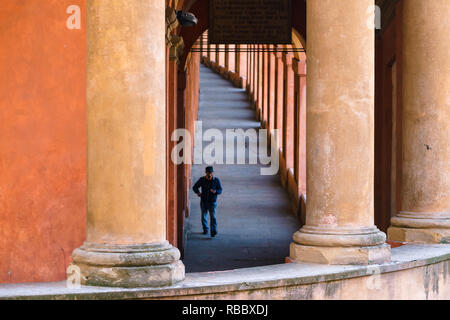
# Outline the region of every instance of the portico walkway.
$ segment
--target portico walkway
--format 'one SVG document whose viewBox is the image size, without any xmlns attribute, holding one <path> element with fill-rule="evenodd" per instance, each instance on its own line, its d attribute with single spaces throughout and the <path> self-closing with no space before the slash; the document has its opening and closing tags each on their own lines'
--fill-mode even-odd
<svg viewBox="0 0 450 320">
<path fill-rule="evenodd" d="M 199 199 L 192 190 L 190 194 L 190 216 L 186 223 L 188 232 L 184 262 L 187 272 L 199 272 L 227 270 L 276 264 L 282 263 L 289 254 L 289 246 L 292 241 L 292 236 L 299 228 L 299 224 L 290 207 L 288 195 L 281 185 L 279 175 L 269 176 L 260 175 L 261 165 L 248 165 L 248 154 L 246 154 L 246 165 L 214 165 L 216 176 L 220 178 L 223 188 L 223 194 L 219 197 L 218 208 L 218 235 L 214 238 L 202 234 Z M 201 64 L 199 120 L 203 122 L 203 132 L 211 128 L 216 128 L 223 132 L 225 138 L 225 129 L 260 129 L 260 123 L 255 120 L 255 112 L 251 107 L 244 90 L 233 87 L 231 83 Z M 205 165 L 194 165 L 192 171 L 193 183 L 204 174 Z M 204 142 L 203 148 L 211 142 Z"/>
</svg>

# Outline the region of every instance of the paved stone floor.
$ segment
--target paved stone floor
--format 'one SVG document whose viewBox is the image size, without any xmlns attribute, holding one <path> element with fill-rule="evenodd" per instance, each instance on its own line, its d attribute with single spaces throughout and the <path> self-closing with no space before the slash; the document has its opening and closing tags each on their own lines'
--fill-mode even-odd
<svg viewBox="0 0 450 320">
<path fill-rule="evenodd" d="M 248 164 L 248 153 L 246 153 L 246 165 L 214 165 L 216 176 L 220 178 L 224 190 L 218 201 L 218 235 L 214 238 L 202 234 L 199 198 L 190 190 L 191 215 L 187 221 L 188 234 L 184 262 L 187 272 L 196 272 L 219 271 L 284 263 L 283 262 L 288 255 L 293 233 L 299 229 L 299 223 L 291 211 L 287 192 L 281 187 L 279 175 L 269 176 L 260 175 L 260 170 L 263 166 L 259 164 L 253 165 Z M 260 129 L 260 123 L 255 120 L 255 113 L 251 107 L 244 90 L 233 87 L 231 83 L 201 64 L 199 121 L 203 122 L 203 132 L 210 128 L 216 128 L 225 133 L 225 129 Z M 204 174 L 205 165 L 193 165 L 192 178 L 194 182 Z M 203 142 L 203 148 L 211 143 Z M 248 140 L 246 146 L 247 150 L 249 146 Z"/>
</svg>

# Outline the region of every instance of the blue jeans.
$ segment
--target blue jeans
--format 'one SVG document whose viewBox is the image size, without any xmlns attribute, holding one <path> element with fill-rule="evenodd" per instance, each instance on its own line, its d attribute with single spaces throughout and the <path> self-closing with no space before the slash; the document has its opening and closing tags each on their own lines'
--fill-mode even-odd
<svg viewBox="0 0 450 320">
<path fill-rule="evenodd" d="M 202 225 L 204 232 L 208 232 L 209 229 L 208 224 L 207 217 L 208 211 L 210 215 L 211 227 L 211 232 L 217 232 L 217 221 L 216 216 L 217 202 L 211 203 L 205 203 L 201 202 L 200 204 L 202 215 Z"/>
</svg>

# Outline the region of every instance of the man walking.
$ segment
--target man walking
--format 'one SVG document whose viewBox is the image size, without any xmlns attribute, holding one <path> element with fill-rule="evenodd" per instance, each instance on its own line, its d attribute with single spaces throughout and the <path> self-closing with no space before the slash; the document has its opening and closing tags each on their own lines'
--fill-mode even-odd
<svg viewBox="0 0 450 320">
<path fill-rule="evenodd" d="M 200 208 L 201 206 L 202 220 L 203 234 L 207 235 L 209 230 L 207 218 L 208 211 L 210 215 L 211 229 L 211 237 L 215 237 L 217 233 L 217 221 L 216 217 L 217 201 L 217 196 L 222 193 L 222 187 L 219 179 L 214 176 L 214 172 L 213 167 L 210 166 L 205 169 L 206 175 L 198 180 L 193 187 L 193 191 L 201 198 Z M 200 193 L 199 188 L 202 188 Z"/>
</svg>

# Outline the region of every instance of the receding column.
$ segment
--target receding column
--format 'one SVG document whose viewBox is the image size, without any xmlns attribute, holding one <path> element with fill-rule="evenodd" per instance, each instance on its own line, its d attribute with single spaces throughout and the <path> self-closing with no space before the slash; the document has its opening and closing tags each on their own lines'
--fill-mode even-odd
<svg viewBox="0 0 450 320">
<path fill-rule="evenodd" d="M 208 59 L 208 61 L 211 61 L 212 58 L 211 53 L 211 46 L 208 42 L 207 47 L 207 53 L 206 55 Z"/>
<path fill-rule="evenodd" d="M 268 128 L 271 134 L 275 127 L 275 95 L 276 91 L 275 74 L 275 69 L 276 57 L 274 52 L 274 46 L 270 44 L 269 48 L 268 59 L 268 95 L 267 100 L 268 98 Z"/>
<path fill-rule="evenodd" d="M 227 70 L 234 73 L 236 70 L 236 46 L 233 44 L 229 44 L 231 45 L 227 45 L 227 56 L 228 54 L 227 63 Z"/>
<path fill-rule="evenodd" d="M 202 58 L 204 50 L 203 43 L 203 34 L 200 38 L 199 44 L 201 56 Z"/>
<path fill-rule="evenodd" d="M 276 52 L 276 96 L 275 100 L 276 106 L 276 128 L 280 131 L 278 135 L 278 144 L 282 149 L 283 143 L 283 112 L 284 112 L 283 108 L 284 94 L 283 96 L 284 76 L 284 67 L 282 59 L 282 52 Z"/>
<path fill-rule="evenodd" d="M 92 0 L 87 2 L 87 124 L 88 148 L 87 241 L 72 253 L 74 264 L 81 270 L 81 282 L 87 285 L 129 287 L 153 287 L 171 285 L 184 278 L 184 266 L 180 260 L 180 252 L 166 241 L 166 126 L 165 77 L 165 4 L 160 1 L 134 0 Z"/>
<path fill-rule="evenodd" d="M 401 211 L 391 220 L 392 226 L 388 231 L 389 239 L 409 242 L 450 243 L 450 83 L 448 79 L 450 72 L 450 39 L 448 31 L 450 27 L 450 4 L 448 0 L 435 0 L 429 1 L 409 0 L 404 2 L 403 19 L 403 161 L 401 199 Z"/>
<path fill-rule="evenodd" d="M 210 46 L 210 62 L 214 62 L 217 63 L 217 45 L 213 44 L 208 45 Z"/>
<path fill-rule="evenodd" d="M 262 120 L 262 124 L 263 128 L 269 129 L 269 106 L 268 102 L 269 76 L 269 55 L 268 51 L 269 45 L 262 45 L 262 54 L 261 52 L 262 60 Z"/>
<path fill-rule="evenodd" d="M 257 98 L 256 93 L 256 85 L 257 79 L 256 74 L 257 66 L 256 68 L 257 62 L 255 50 L 255 45 L 252 45 L 251 57 L 252 61 L 251 70 L 251 95 L 252 101 L 256 101 Z M 256 108 L 256 104 L 254 103 L 253 102 L 253 107 Z"/>
<path fill-rule="evenodd" d="M 210 57 L 210 48 L 208 36 L 208 32 L 207 31 L 202 35 L 201 39 L 202 47 L 202 56 L 208 58 L 209 61 Z"/>
<path fill-rule="evenodd" d="M 257 85 L 258 79 L 257 75 L 258 65 L 258 58 L 256 52 L 256 46 L 252 44 L 252 78 L 251 93 L 251 97 L 253 102 L 253 106 L 256 111 L 257 109 L 257 98 L 258 100 L 257 91 Z"/>
<path fill-rule="evenodd" d="M 251 94 L 250 99 L 252 102 L 252 106 L 255 110 L 257 109 L 256 102 L 257 98 L 256 89 L 257 76 L 256 78 L 257 63 L 257 59 L 255 51 L 255 47 L 256 46 L 252 45 L 251 58 L 252 62 L 251 67 Z"/>
<path fill-rule="evenodd" d="M 283 153 L 285 161 L 285 167 L 286 171 L 293 167 L 294 163 L 293 153 L 294 145 L 294 74 L 292 67 L 293 55 L 292 53 L 283 53 L 284 75 L 284 86 L 283 90 L 284 104 L 283 110 L 284 115 L 283 128 Z M 287 183 L 285 177 L 283 181 L 284 174 L 283 172 L 282 179 L 282 184 Z"/>
<path fill-rule="evenodd" d="M 247 52 L 247 45 L 237 45 L 236 47 L 235 60 L 235 71 L 237 75 L 237 83 L 241 88 L 245 89 L 247 88 L 248 80 L 247 73 L 248 75 L 248 65 L 249 63 L 248 58 L 249 56 Z"/>
<path fill-rule="evenodd" d="M 263 60 L 262 45 L 257 45 L 257 54 L 256 52 L 257 60 L 257 70 L 256 68 L 257 84 L 256 88 L 257 96 L 257 101 L 256 99 L 258 114 L 258 119 L 262 124 L 263 122 Z"/>
<path fill-rule="evenodd" d="M 291 245 L 291 259 L 299 261 L 328 264 L 370 264 L 390 261 L 390 246 L 385 244 L 386 236 L 374 226 L 374 62 L 375 47 L 374 29 L 367 27 L 368 8 L 373 8 L 374 0 L 345 0 L 345 7 L 341 1 L 329 0 L 309 0 L 307 8 L 308 33 L 307 126 L 307 202 L 306 225 L 294 235 L 294 241 Z"/>
<path fill-rule="evenodd" d="M 250 101 L 251 99 L 251 95 L 252 95 L 251 91 L 252 71 L 253 58 L 252 57 L 251 47 L 252 46 L 248 45 L 246 47 L 246 59 L 245 57 L 246 63 L 246 68 L 245 75 L 246 73 L 245 80 L 245 88 L 249 96 Z"/>
<path fill-rule="evenodd" d="M 305 194 L 306 190 L 306 65 L 305 61 L 294 59 L 292 65 L 294 75 L 295 107 L 295 117 L 296 126 L 295 139 L 296 143 L 294 147 L 295 163 L 294 167 L 295 176 L 297 183 L 299 194 Z"/>
<path fill-rule="evenodd" d="M 217 62 L 220 68 L 225 68 L 225 57 L 226 49 L 224 44 L 221 44 L 217 45 Z"/>
<path fill-rule="evenodd" d="M 167 219 L 167 238 L 174 246 L 178 246 L 178 231 L 179 227 L 177 221 L 178 210 L 177 201 L 178 196 L 177 187 L 177 183 L 178 179 L 177 174 L 178 171 L 177 166 L 174 162 L 169 161 L 167 171 L 168 190 L 167 195 L 168 212 Z M 167 85 L 167 110 L 167 137 L 170 138 L 172 133 L 177 129 L 177 123 L 178 119 L 177 110 L 177 79 L 179 59 L 175 58 L 171 58 L 168 62 Z M 169 139 L 168 153 L 169 160 L 171 151 L 176 147 L 176 142 Z"/>
</svg>

